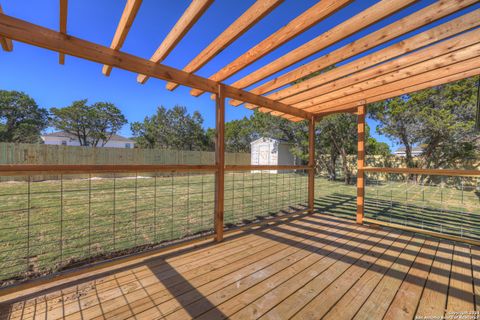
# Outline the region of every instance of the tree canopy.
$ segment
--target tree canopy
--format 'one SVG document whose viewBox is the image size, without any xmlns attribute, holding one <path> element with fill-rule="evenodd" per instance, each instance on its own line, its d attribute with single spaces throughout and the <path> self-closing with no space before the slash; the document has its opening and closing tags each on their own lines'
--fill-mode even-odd
<svg viewBox="0 0 480 320">
<path fill-rule="evenodd" d="M 42 130 L 47 128 L 49 119 L 47 110 L 39 107 L 33 98 L 22 92 L 16 91 L 10 91 L 0 90 L 0 142 L 28 143 L 37 143 L 41 141 L 40 136 Z"/>
<path fill-rule="evenodd" d="M 155 115 L 145 117 L 143 122 L 135 122 L 131 124 L 131 129 L 139 147 L 144 148 L 156 148 L 186 150 L 212 150 L 212 142 L 203 128 L 203 118 L 199 112 L 195 112 L 190 115 L 185 107 L 177 105 L 171 109 L 167 109 L 162 106 L 158 107 Z"/>
<path fill-rule="evenodd" d="M 71 134 L 77 138 L 81 146 L 91 146 L 95 147 L 99 145 L 103 146 L 109 141 L 111 137 L 119 131 L 127 122 L 126 118 L 122 113 L 113 103 L 105 102 L 97 102 L 91 105 L 87 105 L 87 99 L 75 101 L 69 106 L 62 108 L 51 108 L 50 110 L 52 117 L 51 123 L 53 127 Z"/>
<path fill-rule="evenodd" d="M 405 146 L 408 167 L 418 166 L 425 168 L 445 168 L 453 166 L 459 160 L 475 157 L 478 152 L 476 148 L 479 142 L 480 135 L 475 131 L 475 114 L 477 98 L 477 81 L 474 77 L 447 84 L 369 105 L 367 109 L 371 117 L 379 122 L 378 132 L 387 136 Z M 423 147 L 423 153 L 415 165 L 411 151 L 414 146 L 419 146 Z"/>
</svg>

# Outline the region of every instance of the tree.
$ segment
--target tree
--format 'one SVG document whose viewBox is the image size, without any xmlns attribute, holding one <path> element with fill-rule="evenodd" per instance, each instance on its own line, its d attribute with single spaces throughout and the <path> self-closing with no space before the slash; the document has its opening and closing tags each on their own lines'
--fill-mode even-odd
<svg viewBox="0 0 480 320">
<path fill-rule="evenodd" d="M 40 137 L 41 131 L 47 128 L 48 124 L 48 110 L 38 107 L 34 99 L 22 92 L 0 90 L 0 142 L 30 143 L 37 143 L 41 141 Z"/>
<path fill-rule="evenodd" d="M 387 156 L 391 155 L 391 151 L 389 146 L 387 143 L 383 142 L 379 142 L 374 138 L 369 136 L 366 140 L 366 146 L 365 144 L 366 150 L 366 154 L 372 155 L 376 155 Z"/>
<path fill-rule="evenodd" d="M 145 117 L 144 122 L 135 122 L 131 124 L 131 129 L 139 147 L 144 148 L 155 148 L 185 150 L 208 150 L 213 148 L 212 141 L 208 137 L 203 127 L 203 119 L 199 112 L 195 112 L 190 115 L 185 107 L 176 105 L 174 108 L 168 110 L 162 106 L 157 108 L 157 113 L 149 117 Z"/>
<path fill-rule="evenodd" d="M 380 123 L 378 129 L 379 133 L 384 134 L 404 145 L 406 149 L 406 160 L 409 167 L 415 167 L 412 155 L 412 146 L 421 145 L 424 150 L 418 165 L 424 168 L 444 168 L 454 166 L 458 160 L 475 156 L 475 147 L 479 140 L 479 134 L 475 130 L 475 110 L 477 87 L 477 81 L 473 77 L 448 84 L 436 87 L 369 105 L 368 109 L 371 116 Z"/>
<path fill-rule="evenodd" d="M 342 113 L 328 116 L 322 119 L 319 124 L 320 130 L 320 145 L 323 145 L 329 152 L 331 161 L 335 161 L 340 156 L 345 184 L 350 184 L 352 180 L 353 174 L 348 162 L 348 155 L 355 154 L 357 149 L 357 116 L 350 114 Z M 329 171 L 335 168 L 335 162 L 330 164 Z"/>
<path fill-rule="evenodd" d="M 91 105 L 87 105 L 87 99 L 72 102 L 70 106 L 62 108 L 51 108 L 52 120 L 52 126 L 59 130 L 64 131 L 76 137 L 81 146 L 91 146 L 96 147 L 100 143 L 102 147 L 109 141 L 111 137 L 119 131 L 127 122 L 126 118 L 121 112 L 113 103 L 105 102 L 97 102 Z"/>
</svg>

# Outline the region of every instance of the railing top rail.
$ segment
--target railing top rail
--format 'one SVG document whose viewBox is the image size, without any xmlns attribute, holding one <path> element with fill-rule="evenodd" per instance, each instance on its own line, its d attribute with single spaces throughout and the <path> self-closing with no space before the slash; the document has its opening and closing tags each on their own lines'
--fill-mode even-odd
<svg viewBox="0 0 480 320">
<path fill-rule="evenodd" d="M 405 174 L 423 174 L 430 175 L 453 176 L 480 176 L 480 170 L 472 170 L 450 169 L 433 169 L 411 168 L 396 168 L 374 167 L 366 167 L 362 169 L 366 172 L 394 173 Z"/>
<path fill-rule="evenodd" d="M 77 174 L 100 173 L 124 173 L 147 172 L 215 172 L 217 169 L 215 165 L 30 165 L 16 164 L 14 165 L 0 165 L 0 176 L 20 176 L 44 174 Z"/>
<path fill-rule="evenodd" d="M 237 171 L 258 170 L 306 170 L 310 169 L 310 167 L 306 165 L 226 165 L 225 168 L 226 171 Z"/>
</svg>

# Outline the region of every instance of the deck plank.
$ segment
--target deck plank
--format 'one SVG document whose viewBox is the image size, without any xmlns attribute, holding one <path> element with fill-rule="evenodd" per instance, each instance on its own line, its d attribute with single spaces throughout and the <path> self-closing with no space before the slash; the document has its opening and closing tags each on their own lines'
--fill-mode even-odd
<svg viewBox="0 0 480 320">
<path fill-rule="evenodd" d="M 428 276 L 424 291 L 420 299 L 416 315 L 420 317 L 431 317 L 442 318 L 445 312 L 451 268 L 453 251 L 453 243 L 442 241 L 439 246 L 431 271 Z"/>
<path fill-rule="evenodd" d="M 446 313 L 474 311 L 474 307 L 473 280 L 471 264 L 470 247 L 465 244 L 456 243 L 454 250 L 448 295 Z"/>
<path fill-rule="evenodd" d="M 325 247 L 322 251 L 316 253 L 299 262 L 290 268 L 282 271 L 274 276 L 251 288 L 239 295 L 217 307 L 222 313 L 233 319 L 237 318 L 250 319 L 257 318 L 274 306 L 290 294 L 303 286 L 311 278 L 325 270 L 343 254 L 347 254 L 359 247 L 368 239 L 380 241 L 381 237 L 374 233 L 366 232 L 361 229 L 357 232 L 363 236 L 350 239 L 346 237 L 337 241 L 336 246 L 344 244 L 334 251 L 329 250 L 329 247 Z M 210 312 L 203 315 L 200 319 L 215 319 L 214 312 Z M 311 264 L 312 259 L 317 262 Z M 240 313 L 234 313 L 241 309 Z M 321 255 L 319 260 L 317 255 Z M 251 304 L 255 299 L 255 304 Z M 245 305 L 247 308 L 242 309 Z"/>
<path fill-rule="evenodd" d="M 382 319 L 398 289 L 400 287 L 412 264 L 419 252 L 425 241 L 425 238 L 421 236 L 415 236 L 415 241 L 411 242 L 407 249 L 402 253 L 382 279 L 366 301 L 354 317 L 356 320 Z"/>
<path fill-rule="evenodd" d="M 349 269 L 332 283 L 322 292 L 318 295 L 293 317 L 295 319 L 321 319 L 336 303 L 343 296 L 355 285 L 357 280 L 361 279 L 371 268 L 382 261 L 389 252 L 396 246 L 412 237 L 406 234 L 394 233 L 391 239 L 387 240 L 380 245 L 373 248 L 370 254 L 356 264 L 352 265 Z M 394 238 L 396 236 L 399 238 Z"/>
<path fill-rule="evenodd" d="M 474 284 L 474 292 L 476 305 L 475 308 L 476 311 L 480 312 L 480 248 L 476 247 L 472 247 L 471 249 L 472 263 L 473 274 Z"/>
<path fill-rule="evenodd" d="M 413 319 L 415 315 L 419 301 L 423 291 L 425 284 L 436 254 L 439 243 L 438 241 L 429 239 L 425 243 L 420 252 L 416 258 L 405 279 L 398 290 L 396 295 L 384 317 L 385 320 L 404 319 Z"/>
<path fill-rule="evenodd" d="M 69 283 L 59 282 L 60 287 L 40 291 L 30 290 L 25 296 L 0 304 L 0 320 L 13 319 L 185 319 L 197 318 L 202 319 L 289 319 L 412 319 L 416 316 L 443 316 L 447 312 L 480 310 L 480 248 L 467 245 L 386 228 L 382 229 L 359 225 L 344 219 L 313 214 L 236 235 L 219 244 L 210 243 L 191 250 L 175 250 L 83 280 L 78 278 Z"/>
<path fill-rule="evenodd" d="M 285 300 L 277 302 L 275 307 L 260 318 L 263 319 L 277 319 L 281 317 L 291 318 L 304 304 L 308 302 L 345 271 L 348 266 L 354 263 L 370 249 L 378 243 L 374 241 L 370 242 L 363 241 L 349 251 L 345 249 L 337 253 L 337 255 L 331 258 L 333 261 L 323 273 L 321 268 L 318 272 L 314 272 L 313 276 L 307 275 L 302 275 L 302 286 L 291 292 Z M 289 284 L 285 283 L 284 288 L 290 287 L 295 282 L 300 280 L 293 278 Z M 379 243 L 388 233 L 381 232 L 380 236 L 376 239 Z M 361 234 L 357 239 L 361 239 L 365 236 Z M 364 240 L 368 240 L 377 235 L 374 235 Z"/>
</svg>

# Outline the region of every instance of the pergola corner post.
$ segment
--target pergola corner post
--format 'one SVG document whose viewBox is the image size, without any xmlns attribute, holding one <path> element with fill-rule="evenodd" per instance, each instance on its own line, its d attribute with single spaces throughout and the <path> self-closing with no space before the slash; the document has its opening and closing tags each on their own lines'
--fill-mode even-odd
<svg viewBox="0 0 480 320">
<path fill-rule="evenodd" d="M 309 134 L 308 138 L 309 140 L 309 148 L 308 155 L 309 153 L 308 168 L 308 209 L 309 213 L 314 213 L 314 205 L 315 183 L 315 124 L 316 122 L 315 117 L 312 116 L 309 120 Z"/>
<path fill-rule="evenodd" d="M 366 109 L 365 105 L 362 105 L 357 108 L 358 119 L 357 122 L 358 145 L 357 174 L 357 213 L 356 222 L 359 224 L 363 224 L 364 214 L 364 205 L 365 183 L 364 175 L 365 157 L 365 117 Z"/>
<path fill-rule="evenodd" d="M 214 220 L 215 238 L 217 242 L 222 241 L 223 239 L 224 211 L 224 197 L 225 151 L 225 141 L 224 137 L 225 129 L 225 89 L 223 85 L 219 83 L 216 95 L 216 129 L 215 152 L 215 164 L 216 168 L 215 179 L 215 215 Z"/>
</svg>

